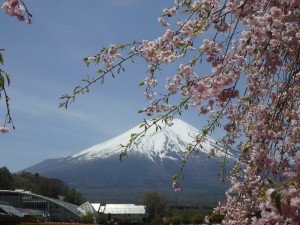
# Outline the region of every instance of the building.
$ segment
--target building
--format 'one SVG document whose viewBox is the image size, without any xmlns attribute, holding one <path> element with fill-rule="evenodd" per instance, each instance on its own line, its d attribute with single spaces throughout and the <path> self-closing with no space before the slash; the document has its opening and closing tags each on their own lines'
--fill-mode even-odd
<svg viewBox="0 0 300 225">
<path fill-rule="evenodd" d="M 129 204 L 110 204 L 102 205 L 99 203 L 93 203 L 91 204 L 95 211 L 99 213 L 100 214 L 104 214 L 109 215 L 110 219 L 112 219 L 118 221 L 135 223 L 142 222 L 145 218 L 146 217 L 145 206 L 141 205 Z"/>
<path fill-rule="evenodd" d="M 27 191 L 21 190 L 17 190 L 13 191 L 9 190 L 0 190 L 0 201 L 9 203 L 12 206 L 25 215 L 32 215 L 37 217 L 46 221 L 59 222 L 79 222 L 81 218 L 89 213 L 94 214 L 94 210 L 92 206 L 87 202 L 80 206 L 75 205 L 55 199 L 39 195 Z"/>
<path fill-rule="evenodd" d="M 12 225 L 26 221 L 24 219 L 24 214 L 20 212 L 15 208 L 9 204 L 10 203 L 0 201 L 0 224 L 11 225 Z"/>
<path fill-rule="evenodd" d="M 15 208 L 11 205 L 9 203 L 0 201 L 0 216 L 9 216 L 20 217 L 24 217 L 24 214 L 20 212 Z"/>
</svg>

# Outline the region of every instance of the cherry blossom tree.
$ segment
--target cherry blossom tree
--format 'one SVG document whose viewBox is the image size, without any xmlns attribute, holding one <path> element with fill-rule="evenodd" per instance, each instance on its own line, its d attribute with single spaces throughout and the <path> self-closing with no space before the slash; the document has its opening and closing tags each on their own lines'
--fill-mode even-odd
<svg viewBox="0 0 300 225">
<path fill-rule="evenodd" d="M 210 119 L 207 125 L 188 148 L 179 174 L 174 177 L 173 186 L 176 191 L 180 191 L 179 180 L 188 157 L 198 149 L 208 133 L 213 131 L 216 126 L 222 126 L 226 133 L 222 141 L 222 150 L 235 149 L 240 153 L 228 179 L 232 185 L 226 194 L 227 199 L 216 208 L 214 212 L 226 215 L 222 224 L 297 224 L 300 220 L 300 165 L 299 152 L 300 130 L 300 109 L 299 105 L 300 93 L 300 0 L 243 0 L 228 0 L 224 1 L 212 0 L 176 0 L 172 8 L 164 9 L 158 21 L 166 30 L 163 35 L 154 40 L 146 40 L 124 44 L 113 44 L 94 55 L 84 58 L 84 62 L 88 65 L 92 63 L 100 67 L 95 77 L 85 79 L 84 85 L 75 88 L 73 93 L 62 96 L 61 106 L 67 107 L 70 102 L 74 101 L 77 94 L 88 92 L 91 85 L 104 81 L 105 76 L 112 76 L 124 70 L 125 63 L 140 57 L 149 64 L 146 77 L 139 84 L 145 87 L 144 95 L 149 101 L 149 105 L 139 111 L 149 116 L 157 116 L 150 122 L 145 121 L 141 126 L 142 132 L 132 135 L 130 142 L 124 145 L 124 151 L 121 156 L 125 156 L 128 148 L 135 143 L 136 138 L 143 135 L 151 125 L 160 128 L 157 122 L 161 120 L 171 125 L 174 116 L 191 107 L 195 108 L 201 116 L 209 113 Z M 166 79 L 164 93 L 155 93 L 159 86 L 157 77 L 162 75 L 161 69 L 166 64 L 172 66 L 177 63 L 178 67 L 177 73 Z M 202 65 L 211 67 L 210 73 L 203 73 L 201 69 Z M 180 104 L 171 104 L 172 99 L 181 99 Z"/>
<path fill-rule="evenodd" d="M 164 9 L 158 21 L 165 29 L 163 35 L 154 40 L 136 41 L 124 44 L 112 44 L 93 55 L 83 59 L 87 65 L 93 64 L 98 68 L 95 76 L 85 78 L 83 85 L 75 88 L 72 93 L 63 95 L 60 107 L 67 107 L 79 94 L 88 92 L 93 83 L 103 82 L 106 76 L 114 77 L 125 69 L 126 63 L 131 63 L 137 58 L 142 58 L 148 65 L 146 76 L 139 84 L 144 87 L 144 97 L 149 100 L 149 105 L 139 111 L 149 116 L 156 116 L 152 120 L 142 123 L 140 133 L 132 134 L 130 142 L 121 145 L 125 148 L 120 157 L 124 157 L 137 138 L 146 133 L 148 128 L 153 126 L 160 130 L 159 121 L 172 125 L 172 118 L 193 107 L 198 113 L 200 117 L 210 115 L 207 125 L 188 147 L 179 172 L 173 179 L 173 186 L 176 191 L 180 191 L 180 180 L 189 156 L 195 153 L 205 139 L 205 136 L 219 126 L 224 129 L 225 134 L 221 141 L 223 147 L 212 150 L 211 155 L 216 151 L 226 151 L 236 149 L 239 153 L 234 167 L 227 178 L 232 186 L 226 193 L 226 200 L 215 209 L 215 213 L 225 215 L 222 224 L 299 224 L 300 218 L 300 160 L 299 155 L 300 125 L 300 0 L 175 0 L 172 8 Z M 162 70 L 166 65 L 177 66 L 177 72 L 166 79 L 164 85 L 157 81 L 164 75 Z M 210 73 L 204 73 L 202 67 L 210 67 Z M 162 84 L 166 91 L 158 93 Z"/>
</svg>

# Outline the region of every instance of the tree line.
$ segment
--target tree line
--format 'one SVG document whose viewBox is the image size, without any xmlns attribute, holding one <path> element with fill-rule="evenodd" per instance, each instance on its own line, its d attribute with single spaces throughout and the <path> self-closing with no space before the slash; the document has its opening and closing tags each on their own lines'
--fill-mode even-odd
<svg viewBox="0 0 300 225">
<path fill-rule="evenodd" d="M 155 191 L 148 191 L 150 192 L 145 192 L 142 199 L 142 203 L 146 206 L 146 211 L 148 218 L 145 224 L 165 225 L 169 225 L 171 224 L 175 225 L 184 224 L 199 224 L 205 222 L 205 216 L 210 216 L 208 223 L 221 223 L 224 217 L 224 216 L 217 214 L 212 215 L 213 208 L 208 207 L 192 206 L 173 206 L 168 204 L 168 200 L 162 193 Z"/>
<path fill-rule="evenodd" d="M 63 196 L 65 201 L 74 204 L 79 205 L 85 202 L 85 199 L 82 194 L 78 192 L 73 188 L 68 187 L 64 182 L 58 179 L 44 177 L 39 175 L 38 173 L 32 174 L 28 172 L 12 173 L 5 167 L 1 167 L 0 170 L 0 190 L 9 190 L 22 189 L 33 192 L 33 193 L 45 196 L 52 198 L 58 198 L 58 196 Z"/>
</svg>

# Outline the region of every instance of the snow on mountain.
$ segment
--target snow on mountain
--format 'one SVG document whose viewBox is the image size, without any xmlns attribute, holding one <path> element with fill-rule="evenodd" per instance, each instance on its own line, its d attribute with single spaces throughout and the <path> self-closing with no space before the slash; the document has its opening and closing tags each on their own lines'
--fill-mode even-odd
<svg viewBox="0 0 300 225">
<path fill-rule="evenodd" d="M 172 127 L 164 123 L 158 123 L 163 129 L 156 131 L 155 126 L 148 129 L 145 136 L 139 137 L 136 141 L 137 145 L 133 145 L 128 151 L 129 155 L 133 154 L 134 155 L 146 157 L 153 161 L 158 158 L 161 160 L 165 159 L 178 160 L 179 157 L 182 158 L 189 143 L 192 143 L 200 132 L 199 130 L 179 119 L 174 119 Z M 121 146 L 121 144 L 127 144 L 130 139 L 132 133 L 138 133 L 142 131 L 139 125 L 132 129 L 116 137 L 79 152 L 68 157 L 68 160 L 76 162 L 83 161 L 92 161 L 92 160 L 108 158 L 112 156 L 117 156 L 124 150 Z M 219 149 L 216 144 L 216 143 L 211 137 L 207 136 L 205 140 L 201 145 L 204 147 L 198 150 L 208 155 L 212 149 Z M 216 156 L 221 156 L 224 154 L 220 151 L 216 151 Z"/>
</svg>

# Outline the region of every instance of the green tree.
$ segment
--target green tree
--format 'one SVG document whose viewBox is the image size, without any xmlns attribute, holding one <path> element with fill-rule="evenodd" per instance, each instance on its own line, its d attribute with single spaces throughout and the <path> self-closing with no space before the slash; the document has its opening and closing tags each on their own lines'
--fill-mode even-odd
<svg viewBox="0 0 300 225">
<path fill-rule="evenodd" d="M 157 216 L 152 219 L 150 224 L 153 225 L 163 225 L 164 224 L 161 217 L 159 216 Z"/>
<path fill-rule="evenodd" d="M 65 196 L 65 201 L 75 204 L 79 205 L 80 204 L 84 202 L 85 201 L 82 195 L 75 190 L 74 188 L 68 188 L 68 189 Z"/>
<path fill-rule="evenodd" d="M 82 223 L 90 224 L 94 224 L 95 221 L 94 216 L 93 214 L 88 214 L 84 216 L 83 216 L 80 221 Z"/>
<path fill-rule="evenodd" d="M 85 202 L 85 200 L 83 196 L 73 188 L 69 188 L 63 181 L 56 179 L 52 178 L 48 178 L 41 176 L 38 174 L 33 174 L 26 172 L 21 172 L 23 173 L 13 174 L 13 179 L 14 187 L 17 188 L 26 190 L 31 191 L 34 193 L 42 195 L 53 198 L 58 198 L 59 195 L 64 196 L 65 196 L 65 201 L 71 203 L 78 205 L 79 205 Z"/>
<path fill-rule="evenodd" d="M 146 192 L 143 197 L 143 203 L 146 207 L 146 211 L 149 215 L 149 218 L 150 220 L 156 217 L 157 216 L 161 216 L 163 213 L 167 205 L 167 200 L 163 194 L 155 191 L 151 192 Z"/>
<path fill-rule="evenodd" d="M 0 168 L 0 189 L 4 189 L 8 190 L 13 189 L 14 184 L 13 177 L 9 170 L 5 167 L 1 167 L 3 168 Z"/>
<path fill-rule="evenodd" d="M 105 214 L 102 213 L 98 215 L 96 220 L 98 224 L 105 224 L 109 221 L 108 216 L 109 215 Z"/>
<path fill-rule="evenodd" d="M 213 223 L 222 223 L 223 219 L 224 219 L 224 215 L 220 215 L 220 214 L 215 213 L 211 215 L 209 219 L 210 222 Z"/>
<path fill-rule="evenodd" d="M 167 224 L 177 225 L 184 224 L 190 224 L 191 220 L 190 220 L 189 216 L 184 214 L 185 215 L 175 215 L 169 218 L 167 222 Z"/>
<path fill-rule="evenodd" d="M 204 215 L 200 214 L 196 214 L 198 215 L 194 215 L 191 220 L 193 224 L 200 224 L 204 222 Z"/>
</svg>

